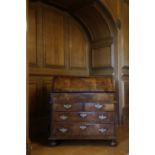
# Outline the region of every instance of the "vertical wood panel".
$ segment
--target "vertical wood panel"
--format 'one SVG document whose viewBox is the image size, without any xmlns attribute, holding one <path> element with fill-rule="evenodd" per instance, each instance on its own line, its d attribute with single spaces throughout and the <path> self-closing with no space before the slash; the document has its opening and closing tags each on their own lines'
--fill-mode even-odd
<svg viewBox="0 0 155 155">
<path fill-rule="evenodd" d="M 36 36 L 37 32 L 36 17 L 36 8 L 34 7 L 30 7 L 29 10 L 29 23 L 28 27 L 29 25 L 28 38 L 28 47 L 29 57 L 29 61 L 30 65 L 37 65 L 37 41 Z"/>
<path fill-rule="evenodd" d="M 27 23 L 26 32 L 26 155 L 31 155 L 31 144 L 29 130 L 29 88 L 28 90 L 29 86 L 29 73 L 28 75 L 29 71 L 29 49 L 28 45 L 29 45 L 28 39 L 29 31 L 29 13 L 30 15 L 29 10 L 29 2 L 30 1 L 26 0 L 26 25 Z"/>
<path fill-rule="evenodd" d="M 49 100 L 49 92 L 51 91 L 52 85 L 52 77 L 50 76 L 32 76 L 30 77 L 29 86 L 29 95 L 30 113 L 30 135 L 31 139 L 36 139 L 34 138 L 42 134 L 46 135 L 48 134 L 49 122 L 49 105 L 50 107 Z"/>
<path fill-rule="evenodd" d="M 125 104 L 124 110 L 125 112 L 125 121 L 129 121 L 129 81 L 127 81 L 129 80 L 125 81 L 124 86 L 124 97 L 125 99 L 124 98 Z"/>
<path fill-rule="evenodd" d="M 123 57 L 123 64 L 124 66 L 128 66 L 129 64 L 129 8 L 128 4 L 124 2 L 122 5 L 123 5 L 122 8 L 122 23 L 123 39 L 123 54 L 124 52 Z"/>
<path fill-rule="evenodd" d="M 87 68 L 87 56 L 88 58 L 87 53 L 88 47 L 85 35 L 80 28 L 78 24 L 73 21 L 70 20 L 69 31 L 69 42 L 70 40 L 69 44 L 70 50 L 69 48 L 70 52 L 70 59 L 69 57 L 70 68 Z"/>
<path fill-rule="evenodd" d="M 29 109 L 30 113 L 36 113 L 37 111 L 37 82 L 35 81 L 31 81 L 29 84 Z"/>
<path fill-rule="evenodd" d="M 54 66 L 61 67 L 65 65 L 65 44 L 64 25 L 65 21 L 64 20 L 64 16 L 56 11 L 48 7 L 44 7 L 43 16 L 43 31 L 45 56 L 45 65 L 50 67 Z"/>
<path fill-rule="evenodd" d="M 121 83 L 122 83 L 122 88 L 120 89 L 122 89 L 121 93 L 122 93 L 120 98 L 122 101 L 122 106 L 121 104 L 120 109 L 122 109 L 122 121 L 124 122 L 128 122 L 129 120 L 129 81 L 128 76 L 124 76 Z"/>
<path fill-rule="evenodd" d="M 50 101 L 49 103 L 50 99 L 50 93 L 52 90 L 53 83 L 53 79 L 51 77 L 47 77 L 49 78 L 43 79 L 43 86 L 42 84 L 43 92 L 43 98 L 42 103 L 43 101 L 42 108 L 46 114 L 49 114 L 50 108 Z"/>
<path fill-rule="evenodd" d="M 109 47 L 103 47 L 101 48 L 97 48 L 92 50 L 92 67 L 95 68 L 103 68 L 109 66 L 107 67 L 111 66 L 111 48 Z"/>
</svg>

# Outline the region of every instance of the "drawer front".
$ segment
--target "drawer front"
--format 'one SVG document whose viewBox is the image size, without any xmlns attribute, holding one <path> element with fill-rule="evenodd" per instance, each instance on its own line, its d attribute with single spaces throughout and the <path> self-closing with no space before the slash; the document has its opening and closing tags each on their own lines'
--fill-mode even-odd
<svg viewBox="0 0 155 155">
<path fill-rule="evenodd" d="M 82 103 L 73 103 L 64 102 L 60 103 L 54 103 L 53 106 L 53 111 L 82 111 L 83 107 Z"/>
<path fill-rule="evenodd" d="M 102 103 L 107 102 L 113 102 L 115 101 L 115 97 L 113 93 L 54 93 L 56 94 L 52 94 L 52 97 L 53 103 L 59 103 L 66 102 L 70 103 L 69 102 L 73 103 L 80 102 L 98 102 Z"/>
<path fill-rule="evenodd" d="M 82 124 L 82 125 L 80 124 L 79 128 L 80 128 L 79 133 L 81 134 L 82 132 L 82 135 L 95 136 L 106 136 L 104 135 L 108 136 L 113 135 L 113 125 L 109 124 L 93 124 L 95 125 L 89 124 Z M 81 127 L 83 126 L 86 128 L 82 129 Z"/>
<path fill-rule="evenodd" d="M 92 112 L 55 112 L 53 115 L 53 120 L 59 122 L 103 122 L 101 123 L 109 122 L 109 123 L 114 121 L 114 113 L 112 112 L 98 112 L 100 113 Z"/>
<path fill-rule="evenodd" d="M 105 136 L 110 136 L 114 134 L 114 129 L 113 124 L 93 124 L 81 122 L 81 123 L 72 124 L 56 123 L 55 128 L 53 130 L 53 135 L 60 137 L 60 138 L 67 137 L 69 138 L 71 135 L 71 137 L 78 136 L 102 136 L 100 137 Z"/>
<path fill-rule="evenodd" d="M 98 112 L 107 111 L 114 111 L 114 104 L 113 103 L 109 103 L 105 104 L 92 102 L 87 102 L 89 103 L 85 103 L 84 106 L 84 111 L 94 111 Z"/>
</svg>

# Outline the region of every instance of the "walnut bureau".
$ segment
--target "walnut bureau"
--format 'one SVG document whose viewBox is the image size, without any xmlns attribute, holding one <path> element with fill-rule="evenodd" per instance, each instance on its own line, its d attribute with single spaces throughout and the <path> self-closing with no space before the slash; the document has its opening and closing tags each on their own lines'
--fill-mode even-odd
<svg viewBox="0 0 155 155">
<path fill-rule="evenodd" d="M 106 78 L 97 78 L 91 77 L 87 78 L 67 77 L 57 77 L 54 81 L 54 85 L 51 94 L 51 124 L 50 135 L 49 139 L 54 146 L 58 140 L 74 140 L 78 139 L 101 140 L 109 140 L 109 144 L 113 146 L 117 145 L 116 140 L 116 129 L 115 125 L 116 107 L 117 102 L 116 101 L 116 95 L 112 79 Z"/>
</svg>

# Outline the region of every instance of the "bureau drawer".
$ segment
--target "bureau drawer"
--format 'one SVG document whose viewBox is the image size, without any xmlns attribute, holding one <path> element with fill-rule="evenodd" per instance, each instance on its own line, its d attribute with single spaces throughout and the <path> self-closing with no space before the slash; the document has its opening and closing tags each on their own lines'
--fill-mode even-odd
<svg viewBox="0 0 155 155">
<path fill-rule="evenodd" d="M 115 95 L 112 93 L 93 93 L 89 92 L 91 93 L 52 93 L 52 99 L 53 103 L 59 103 L 66 102 L 70 103 L 69 102 L 73 103 L 78 102 L 98 102 L 102 103 L 107 102 L 114 102 L 115 100 Z"/>
<path fill-rule="evenodd" d="M 68 102 L 70 103 L 66 102 L 61 102 L 63 103 L 54 103 L 53 106 L 53 111 L 82 111 L 83 107 L 83 104 L 81 103 L 72 103 Z"/>
<path fill-rule="evenodd" d="M 108 122 L 109 123 L 114 121 L 114 112 L 98 112 L 100 113 L 94 112 L 55 112 L 53 115 L 53 120 L 59 122 L 88 122 L 86 121 L 93 122 L 100 122 L 104 123 Z"/>
<path fill-rule="evenodd" d="M 114 128 L 112 124 L 89 124 L 85 123 L 87 124 L 83 124 L 81 125 L 80 123 L 79 128 L 80 128 L 79 130 L 79 134 L 83 133 L 82 134 L 82 135 L 95 136 L 106 136 L 104 135 L 108 136 L 113 135 L 114 130 L 113 132 L 113 130 Z"/>
<path fill-rule="evenodd" d="M 114 104 L 112 103 L 105 103 L 107 104 L 99 103 L 92 102 L 88 102 L 84 104 L 84 111 L 94 111 L 98 112 L 109 111 L 114 111 Z"/>
<path fill-rule="evenodd" d="M 53 133 L 54 137 L 64 138 L 65 137 L 69 139 L 72 137 L 76 137 L 77 138 L 81 136 L 88 137 L 99 136 L 97 137 L 112 136 L 114 133 L 114 128 L 113 124 L 95 124 L 85 123 L 79 122 L 81 123 L 71 124 L 73 123 L 68 124 L 60 123 L 55 123 L 55 128 L 54 126 Z"/>
</svg>

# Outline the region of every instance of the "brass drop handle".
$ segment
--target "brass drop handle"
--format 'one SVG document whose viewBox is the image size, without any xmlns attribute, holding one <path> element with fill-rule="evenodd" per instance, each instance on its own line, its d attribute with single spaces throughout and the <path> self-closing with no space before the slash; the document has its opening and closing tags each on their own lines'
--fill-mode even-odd
<svg viewBox="0 0 155 155">
<path fill-rule="evenodd" d="M 100 104 L 96 104 L 94 105 L 96 109 L 100 109 L 104 106 Z"/>
<path fill-rule="evenodd" d="M 101 133 L 103 133 L 107 131 L 107 129 L 105 128 L 100 128 L 97 130 Z"/>
<path fill-rule="evenodd" d="M 64 104 L 64 108 L 67 109 L 69 109 L 73 106 L 70 104 Z"/>
<path fill-rule="evenodd" d="M 67 132 L 69 130 L 66 128 L 60 128 L 59 131 L 63 133 Z"/>
<path fill-rule="evenodd" d="M 65 120 L 68 119 L 68 116 L 64 115 L 61 115 L 60 118 L 61 120 Z"/>
<path fill-rule="evenodd" d="M 100 115 L 97 117 L 101 120 L 103 120 L 107 118 L 108 117 L 104 115 Z"/>
<path fill-rule="evenodd" d="M 81 124 L 80 129 L 85 130 L 87 127 L 88 126 L 82 125 Z"/>
<path fill-rule="evenodd" d="M 80 113 L 80 117 L 84 118 L 88 116 L 87 115 L 86 113 Z"/>
</svg>

